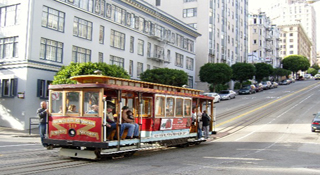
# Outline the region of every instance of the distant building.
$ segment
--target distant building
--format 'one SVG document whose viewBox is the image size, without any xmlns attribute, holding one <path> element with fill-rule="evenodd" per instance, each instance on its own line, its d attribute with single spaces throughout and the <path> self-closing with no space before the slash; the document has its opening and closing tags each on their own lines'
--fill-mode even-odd
<svg viewBox="0 0 320 175">
<path fill-rule="evenodd" d="M 197 38 L 196 47 L 196 75 L 198 75 L 201 66 L 207 63 L 225 63 L 231 66 L 232 65 L 238 62 L 242 62 L 247 61 L 248 51 L 248 1 L 246 0 L 237 1 L 213 0 L 144 0 L 149 3 L 183 21 L 196 29 L 202 36 Z M 208 91 L 208 83 L 201 83 L 199 76 L 196 77 L 197 88 Z"/>
<path fill-rule="evenodd" d="M 273 24 L 280 25 L 284 25 L 295 24 L 300 23 L 311 42 L 312 44 L 310 57 L 307 58 L 310 59 L 310 63 L 312 63 L 316 62 L 317 48 L 317 44 L 316 37 L 317 39 L 316 18 L 316 13 L 314 7 L 306 2 L 306 0 L 278 0 L 278 1 L 270 6 L 270 8 L 266 9 L 266 13 L 270 18 Z"/>
<path fill-rule="evenodd" d="M 280 25 L 278 26 L 282 32 L 281 33 L 280 37 L 281 45 L 281 49 L 280 56 L 283 57 L 290 55 L 302 55 L 308 58 L 310 58 L 311 54 L 311 49 L 312 43 L 311 41 L 304 30 L 300 24 L 290 24 L 286 25 Z M 312 63 L 310 59 L 310 63 L 312 66 Z"/>
<path fill-rule="evenodd" d="M 192 27 L 140 0 L 121 0 L 117 1 L 111 0 L 0 0 L 0 80 L 1 84 L 0 103 L 0 125 L 20 129 L 28 128 L 29 117 L 36 117 L 36 111 L 40 106 L 40 102 L 48 99 L 48 87 L 57 71 L 63 66 L 68 65 L 72 62 L 104 62 L 122 67 L 129 73 L 132 79 L 139 79 L 139 75 L 146 70 L 166 67 L 185 71 L 189 76 L 188 87 L 193 88 L 196 76 L 195 67 L 196 58 L 195 51 L 195 41 L 200 34 Z"/>
<path fill-rule="evenodd" d="M 281 57 L 279 56 L 280 48 L 279 44 L 280 38 L 280 31 L 277 26 L 272 24 L 269 18 L 264 12 L 259 12 L 255 13 L 251 13 L 249 16 L 249 41 L 248 39 L 249 50 L 248 63 L 252 63 L 261 62 L 267 63 L 271 65 L 275 68 L 280 67 L 281 61 Z M 255 57 L 250 57 L 250 55 L 255 55 Z M 257 59 L 250 59 L 255 58 Z"/>
</svg>

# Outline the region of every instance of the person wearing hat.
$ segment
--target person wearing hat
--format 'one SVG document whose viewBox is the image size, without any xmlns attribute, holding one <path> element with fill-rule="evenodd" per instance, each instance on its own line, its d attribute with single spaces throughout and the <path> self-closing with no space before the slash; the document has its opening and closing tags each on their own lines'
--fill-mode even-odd
<svg viewBox="0 0 320 175">
<path fill-rule="evenodd" d="M 133 132 L 130 132 L 129 134 L 129 130 L 126 138 L 126 139 L 137 138 L 139 138 L 139 125 L 136 123 L 135 123 L 134 119 L 130 119 L 127 114 L 127 112 L 129 109 L 129 107 L 127 106 L 123 106 L 122 111 L 122 124 L 124 124 L 126 126 L 133 128 Z M 124 128 L 121 132 L 119 133 L 123 133 Z M 122 126 L 121 129 L 123 128 Z"/>
<path fill-rule="evenodd" d="M 108 105 L 107 110 L 107 122 L 106 127 L 107 125 L 107 135 L 108 137 L 115 128 L 116 130 L 116 123 L 113 115 L 113 111 L 114 107 L 110 105 Z"/>
</svg>

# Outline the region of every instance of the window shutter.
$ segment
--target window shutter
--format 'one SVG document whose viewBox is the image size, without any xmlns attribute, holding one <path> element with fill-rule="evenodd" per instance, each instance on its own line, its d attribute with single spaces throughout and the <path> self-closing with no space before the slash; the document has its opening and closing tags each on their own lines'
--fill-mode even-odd
<svg viewBox="0 0 320 175">
<path fill-rule="evenodd" d="M 2 83 L 2 79 L 0 79 L 0 86 L 1 94 L 0 92 L 1 96 L 2 98 L 3 96 L 3 90 Z"/>
<path fill-rule="evenodd" d="M 41 83 L 41 79 L 38 79 L 37 82 L 37 97 L 40 97 L 40 93 Z"/>
<path fill-rule="evenodd" d="M 16 96 L 17 96 L 18 80 L 18 78 L 14 78 L 14 82 L 13 93 L 13 97 Z"/>
</svg>

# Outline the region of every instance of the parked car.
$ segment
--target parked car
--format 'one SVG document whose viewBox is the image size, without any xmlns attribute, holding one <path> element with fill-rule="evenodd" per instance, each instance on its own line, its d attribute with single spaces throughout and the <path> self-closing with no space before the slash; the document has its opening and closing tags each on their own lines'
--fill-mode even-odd
<svg viewBox="0 0 320 175">
<path fill-rule="evenodd" d="M 257 92 L 263 91 L 263 87 L 262 83 L 256 83 L 254 84 L 256 88 L 255 91 L 256 89 L 256 93 Z"/>
<path fill-rule="evenodd" d="M 288 85 L 289 83 L 287 79 L 285 79 L 281 81 L 280 80 L 279 85 Z"/>
<path fill-rule="evenodd" d="M 314 76 L 315 80 L 320 80 L 320 74 L 317 74 Z"/>
<path fill-rule="evenodd" d="M 320 112 L 316 113 L 318 114 L 313 114 L 314 116 L 313 121 L 312 119 L 311 130 L 313 132 L 317 131 L 315 130 L 320 130 Z"/>
<path fill-rule="evenodd" d="M 311 78 L 311 74 L 305 74 L 304 77 L 306 79 L 310 79 Z"/>
<path fill-rule="evenodd" d="M 291 82 L 291 83 L 295 83 L 295 79 L 289 78 L 288 80 L 292 81 Z"/>
<path fill-rule="evenodd" d="M 219 92 L 219 94 L 221 98 L 221 100 L 228 100 L 236 97 L 237 93 L 235 91 L 231 90 L 223 90 Z"/>
<path fill-rule="evenodd" d="M 277 88 L 278 87 L 278 83 L 276 82 L 272 82 L 272 88 Z"/>
<path fill-rule="evenodd" d="M 248 86 L 243 86 L 243 87 L 239 89 L 238 93 L 240 94 L 238 95 L 245 94 L 249 94 L 256 93 L 256 90 L 255 85 L 246 85 Z"/>
<path fill-rule="evenodd" d="M 265 81 L 261 82 L 264 90 L 271 89 L 272 85 L 270 81 Z"/>
<path fill-rule="evenodd" d="M 211 93 L 205 93 L 202 95 L 211 96 L 209 97 L 214 97 L 214 101 L 212 102 L 217 103 L 219 103 L 221 99 L 220 95 L 217 93 L 213 93 L 215 92 Z"/>
</svg>

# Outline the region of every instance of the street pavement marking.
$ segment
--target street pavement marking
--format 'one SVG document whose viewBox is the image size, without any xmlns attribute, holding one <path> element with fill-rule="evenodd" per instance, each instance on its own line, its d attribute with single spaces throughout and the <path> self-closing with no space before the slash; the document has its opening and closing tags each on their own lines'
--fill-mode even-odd
<svg viewBox="0 0 320 175">
<path fill-rule="evenodd" d="M 9 147 L 23 146 L 27 146 L 36 145 L 41 145 L 39 144 L 20 144 L 16 145 L 8 145 L 0 146 L 0 148 Z"/>
<path fill-rule="evenodd" d="M 224 122 L 217 124 L 216 127 L 218 127 L 230 122 L 231 122 L 242 117 L 246 115 L 254 112 L 261 109 L 271 105 L 272 104 L 289 97 L 302 91 L 312 88 L 312 87 L 320 84 L 319 81 L 318 83 L 311 85 L 302 89 L 291 94 L 288 94 L 288 95 L 275 100 L 269 103 L 259 107 L 247 112 L 230 119 Z"/>
</svg>

